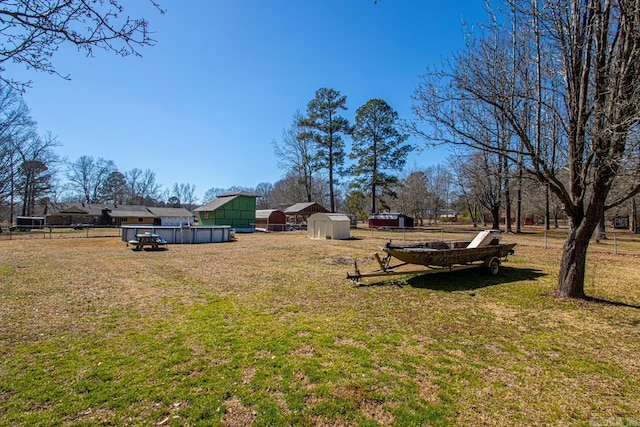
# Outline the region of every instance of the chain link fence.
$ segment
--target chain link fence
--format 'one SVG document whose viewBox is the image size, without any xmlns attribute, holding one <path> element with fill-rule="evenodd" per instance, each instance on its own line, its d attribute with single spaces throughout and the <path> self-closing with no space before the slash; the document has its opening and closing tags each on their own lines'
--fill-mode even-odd
<svg viewBox="0 0 640 427">
<path fill-rule="evenodd" d="M 439 228 L 412 228 L 378 229 L 365 227 L 352 230 L 352 236 L 360 238 L 387 241 L 471 241 L 479 231 L 483 230 L 483 227 L 473 228 L 469 226 L 454 226 Z M 567 227 L 546 230 L 542 227 L 527 227 L 520 233 L 503 233 L 502 238 L 503 243 L 517 243 L 521 245 L 561 251 L 569 231 Z M 635 234 L 625 230 L 610 230 L 605 233 L 595 234 L 590 243 L 589 251 L 623 255 L 640 255 L 640 234 Z"/>
<path fill-rule="evenodd" d="M 16 228 L 2 227 L 2 232 L 0 232 L 0 240 L 9 240 L 46 239 L 82 238 L 115 237 L 121 237 L 123 231 L 118 227 L 105 227 L 85 226 L 72 228 L 70 227 L 58 227 L 48 226 L 40 229 L 36 228 L 20 230 Z"/>
<path fill-rule="evenodd" d="M 471 241 L 478 232 L 485 227 L 456 226 L 413 228 L 369 228 L 365 225 L 360 224 L 358 228 L 352 229 L 352 237 L 363 239 L 372 239 L 380 242 L 393 241 Z M 5 226 L 0 234 L 0 240 L 31 239 L 103 238 L 122 238 L 122 229 L 115 227 L 100 227 L 84 226 L 80 228 L 58 227 L 49 227 L 27 231 L 10 230 Z M 563 246 L 568 234 L 568 228 L 564 227 L 546 230 L 542 227 L 525 227 L 520 234 L 510 233 L 503 233 L 502 241 L 506 243 L 513 243 L 550 250 L 562 250 Z M 640 255 L 640 234 L 635 234 L 625 230 L 610 230 L 605 233 L 594 235 L 589 246 L 589 251 L 622 255 Z M 297 231 L 284 231 L 284 233 L 294 233 Z M 306 235 L 306 231 L 297 233 Z"/>
</svg>

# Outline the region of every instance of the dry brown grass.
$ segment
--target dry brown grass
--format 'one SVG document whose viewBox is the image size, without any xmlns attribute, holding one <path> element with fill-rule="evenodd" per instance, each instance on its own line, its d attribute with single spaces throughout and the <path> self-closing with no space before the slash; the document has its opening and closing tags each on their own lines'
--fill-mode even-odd
<svg viewBox="0 0 640 427">
<path fill-rule="evenodd" d="M 85 408 L 76 411 L 73 405 L 50 402 L 48 408 L 16 385 L 0 386 L 0 424 L 26 424 L 11 408 L 26 407 L 30 412 L 69 422 L 159 422 L 195 424 L 205 418 L 222 425 L 244 425 L 252 423 L 359 424 L 369 421 L 382 425 L 420 423 L 471 425 L 580 424 L 611 417 L 632 422 L 640 410 L 640 268 L 635 255 L 617 255 L 596 251 L 589 253 L 586 290 L 600 302 L 561 300 L 553 296 L 560 257 L 558 249 L 543 249 L 524 240 L 496 278 L 475 271 L 433 276 L 402 277 L 357 288 L 344 278 L 356 258 L 363 271 L 378 268 L 370 255 L 389 238 L 438 238 L 437 233 L 376 235 L 358 229 L 350 241 L 315 241 L 296 233 L 238 235 L 238 242 L 202 245 L 171 245 L 167 251 L 132 252 L 118 238 L 70 239 L 22 239 L 0 241 L 0 342 L 5 374 L 0 373 L 0 383 L 25 374 L 28 369 L 59 370 L 53 363 L 89 341 L 98 351 L 140 357 L 156 364 L 176 353 L 151 342 L 128 343 L 128 334 L 153 336 L 189 355 L 170 367 L 177 377 L 148 386 L 150 397 L 124 408 L 89 400 Z M 94 368 L 70 366 L 67 380 L 72 384 Z M 33 351 L 42 345 L 55 355 L 49 367 Z M 135 370 L 145 371 L 133 362 L 130 373 L 136 382 Z M 214 396 L 205 404 L 206 389 Z M 113 341 L 124 347 L 109 348 Z"/>
</svg>

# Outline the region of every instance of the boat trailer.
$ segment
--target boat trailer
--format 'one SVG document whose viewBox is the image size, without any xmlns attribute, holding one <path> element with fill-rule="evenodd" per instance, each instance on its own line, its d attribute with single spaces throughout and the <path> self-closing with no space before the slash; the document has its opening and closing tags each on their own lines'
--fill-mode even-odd
<svg viewBox="0 0 640 427">
<path fill-rule="evenodd" d="M 347 273 L 347 279 L 357 283 L 364 278 L 381 277 L 403 275 L 421 275 L 460 271 L 470 269 L 481 267 L 487 267 L 493 276 L 498 274 L 501 261 L 500 257 L 496 256 L 477 262 L 463 264 L 443 266 L 424 266 L 420 269 L 410 270 L 395 270 L 401 267 L 414 264 L 407 262 L 402 262 L 392 265 L 391 264 L 393 256 L 389 253 L 383 258 L 376 252 L 373 257 L 378 262 L 380 269 L 368 272 L 361 272 L 355 260 L 354 263 L 354 273 Z"/>
</svg>

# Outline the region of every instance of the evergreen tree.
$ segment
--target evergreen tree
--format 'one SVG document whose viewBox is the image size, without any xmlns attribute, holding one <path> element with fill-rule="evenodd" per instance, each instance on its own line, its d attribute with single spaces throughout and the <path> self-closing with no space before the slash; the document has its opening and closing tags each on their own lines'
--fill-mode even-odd
<svg viewBox="0 0 640 427">
<path fill-rule="evenodd" d="M 342 96 L 339 91 L 327 88 L 322 88 L 316 91 L 315 98 L 308 103 L 307 110 L 307 116 L 300 119 L 299 126 L 306 130 L 298 136 L 302 139 L 310 139 L 315 143 L 317 164 L 328 171 L 330 198 L 330 211 L 335 213 L 335 175 L 344 163 L 345 154 L 344 147 L 344 142 L 341 134 L 350 134 L 349 121 L 338 114 L 339 110 L 346 110 L 346 96 Z"/>
<path fill-rule="evenodd" d="M 370 189 L 372 202 L 371 209 L 372 214 L 376 212 L 376 200 L 378 196 L 378 190 L 386 191 L 397 182 L 397 177 L 387 171 L 401 170 L 405 163 L 407 155 L 411 152 L 412 147 L 404 143 L 409 136 L 401 133 L 397 128 L 398 114 L 382 99 L 371 99 L 357 110 L 354 129 L 352 135 L 354 142 L 350 156 L 351 159 L 358 160 L 351 170 L 354 180 L 354 186 L 363 190 Z"/>
</svg>

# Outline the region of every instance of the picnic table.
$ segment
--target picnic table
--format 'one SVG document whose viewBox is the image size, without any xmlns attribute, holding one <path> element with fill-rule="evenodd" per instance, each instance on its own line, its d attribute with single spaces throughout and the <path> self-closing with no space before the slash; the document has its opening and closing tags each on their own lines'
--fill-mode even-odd
<svg viewBox="0 0 640 427">
<path fill-rule="evenodd" d="M 146 246 L 153 250 L 159 250 L 161 246 L 165 250 L 168 242 L 162 237 L 157 234 L 153 233 L 146 232 L 141 234 L 136 234 L 136 240 L 128 240 L 128 244 L 134 245 L 132 249 L 137 251 L 141 250 Z"/>
</svg>

